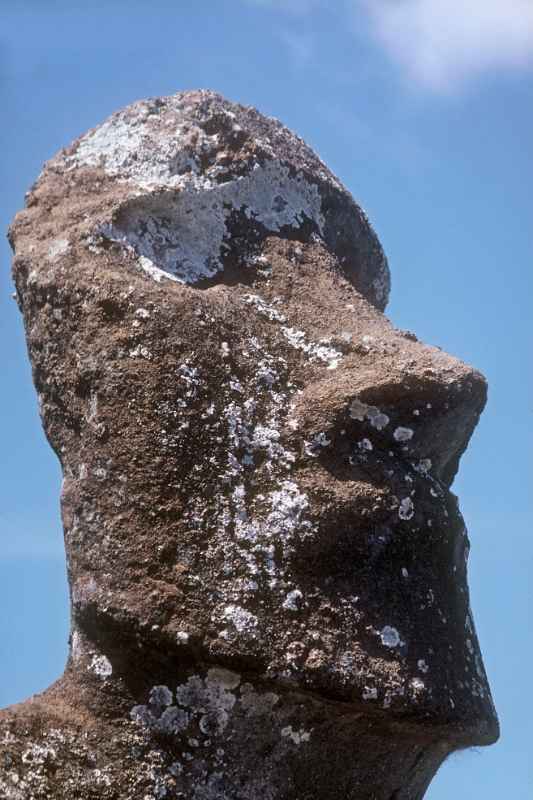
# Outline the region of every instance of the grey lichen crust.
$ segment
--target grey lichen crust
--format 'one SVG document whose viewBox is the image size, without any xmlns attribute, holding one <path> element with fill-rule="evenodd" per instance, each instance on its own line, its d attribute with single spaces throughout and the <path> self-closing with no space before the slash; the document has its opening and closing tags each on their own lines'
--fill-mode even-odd
<svg viewBox="0 0 533 800">
<path fill-rule="evenodd" d="M 247 248 L 253 248 L 266 234 L 293 231 L 299 235 L 320 237 L 335 252 L 351 281 L 380 309 L 386 305 L 390 283 L 387 263 L 380 245 L 363 211 L 315 153 L 298 137 L 276 120 L 262 116 L 254 109 L 232 103 L 211 91 L 196 91 L 136 103 L 112 115 L 107 121 L 80 138 L 71 150 L 50 162 L 49 168 L 62 172 L 85 168 L 101 168 L 107 176 L 125 184 L 126 193 L 120 207 L 114 209 L 113 219 L 102 223 L 98 232 L 108 239 L 134 248 L 142 267 L 158 281 L 163 274 L 190 285 L 213 277 L 235 253 L 233 239 L 241 217 L 247 230 Z M 244 257 L 242 239 L 239 240 L 239 259 Z"/>
</svg>

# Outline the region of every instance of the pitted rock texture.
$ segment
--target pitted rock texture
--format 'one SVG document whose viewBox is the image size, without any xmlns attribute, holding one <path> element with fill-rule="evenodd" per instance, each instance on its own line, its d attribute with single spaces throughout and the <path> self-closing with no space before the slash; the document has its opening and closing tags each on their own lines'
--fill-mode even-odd
<svg viewBox="0 0 533 800">
<path fill-rule="evenodd" d="M 45 430 L 63 468 L 62 508 L 72 602 L 71 652 L 64 677 L 42 696 L 0 714 L 0 735 L 6 746 L 0 790 L 6 797 L 155 798 L 378 798 L 420 798 L 443 758 L 454 749 L 493 741 L 499 731 L 469 607 L 466 568 L 468 537 L 450 485 L 485 401 L 485 379 L 472 368 L 390 325 L 381 312 L 389 289 L 386 261 L 372 229 L 354 200 L 311 150 L 278 122 L 200 90 L 138 103 L 116 114 L 48 162 L 9 231 L 15 254 L 13 271 Z"/>
</svg>

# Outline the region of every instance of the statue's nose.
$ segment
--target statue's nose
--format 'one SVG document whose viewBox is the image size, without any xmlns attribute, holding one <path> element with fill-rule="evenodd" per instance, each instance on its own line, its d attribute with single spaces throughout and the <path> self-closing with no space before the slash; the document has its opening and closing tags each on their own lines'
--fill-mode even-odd
<svg viewBox="0 0 533 800">
<path fill-rule="evenodd" d="M 446 485 L 450 485 L 456 473 L 460 458 L 466 447 L 486 401 L 486 381 L 480 373 L 461 361 L 435 348 L 424 345 L 400 332 L 391 331 L 391 338 L 373 358 L 371 351 L 364 359 L 347 357 L 338 369 L 323 379 L 306 387 L 295 405 L 294 416 L 298 421 L 298 428 L 308 442 L 316 442 L 319 448 L 321 433 L 328 437 L 344 430 L 369 449 L 392 451 L 422 471 L 430 471 L 433 476 Z"/>
</svg>

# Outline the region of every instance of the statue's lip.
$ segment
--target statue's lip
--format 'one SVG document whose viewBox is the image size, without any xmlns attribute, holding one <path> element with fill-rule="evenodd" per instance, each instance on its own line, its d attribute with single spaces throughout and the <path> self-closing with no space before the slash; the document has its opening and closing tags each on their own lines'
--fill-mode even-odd
<svg viewBox="0 0 533 800">
<path fill-rule="evenodd" d="M 480 746 L 494 744 L 500 737 L 499 721 L 492 705 L 487 704 L 487 714 L 478 717 L 466 715 L 462 717 L 457 714 L 453 717 L 447 716 L 437 713 L 428 713 L 427 707 L 417 712 L 412 706 L 402 711 L 395 709 L 384 709 L 371 705 L 358 697 L 351 699 L 341 697 L 332 692 L 319 691 L 303 688 L 289 687 L 275 681 L 269 687 L 298 692 L 303 696 L 311 697 L 317 701 L 331 706 L 345 714 L 352 714 L 381 721 L 384 725 L 392 730 L 399 729 L 418 735 L 425 735 L 429 733 L 439 739 L 447 740 L 457 746 Z"/>
<path fill-rule="evenodd" d="M 339 426 L 321 431 L 315 438 L 321 437 L 328 444 L 314 445 L 307 449 L 306 456 L 319 459 L 322 464 L 326 464 L 336 458 L 339 452 L 344 452 L 345 460 L 352 468 L 365 472 L 377 472 L 380 468 L 386 479 L 388 470 L 410 475 L 417 480 L 425 480 L 432 483 L 439 495 L 448 492 L 454 479 L 459 459 L 465 448 L 464 442 L 459 440 L 448 445 L 447 452 L 440 452 L 437 439 L 429 446 L 424 442 L 414 441 L 402 446 L 401 442 L 384 438 L 383 433 L 363 426 L 357 436 L 343 438 L 345 434 L 339 435 Z M 413 435 L 413 428 L 397 425 L 394 430 L 400 437 L 405 430 L 405 436 Z"/>
<path fill-rule="evenodd" d="M 154 631 L 147 624 L 144 628 L 144 652 L 161 666 L 161 657 L 168 661 L 168 668 L 177 680 L 176 668 L 200 670 L 217 667 L 239 673 L 244 681 L 258 681 L 269 691 L 294 692 L 332 706 L 343 714 L 364 715 L 418 735 L 426 731 L 436 738 L 449 741 L 460 746 L 468 746 L 489 744 L 497 740 L 499 735 L 498 720 L 488 694 L 482 703 L 466 704 L 466 710 L 461 714 L 462 704 L 458 702 L 455 709 L 444 710 L 438 699 L 417 704 L 411 700 L 385 709 L 361 698 L 361 687 L 349 686 L 340 687 L 310 680 L 310 676 L 302 673 L 300 682 L 286 680 L 275 672 L 265 672 L 266 664 L 254 663 L 254 658 L 231 654 L 220 658 L 214 653 L 209 654 L 209 648 L 203 637 L 189 637 L 186 643 L 176 647 L 175 635 L 165 630 Z M 114 674 L 120 677 L 119 670 L 115 670 L 115 659 L 113 652 L 117 646 L 117 620 L 111 614 L 112 628 L 106 625 L 103 618 L 109 615 L 111 608 L 99 613 L 93 604 L 85 621 L 83 611 L 79 609 L 75 615 L 77 621 L 87 634 L 98 629 L 99 649 L 107 654 L 113 664 Z M 122 621 L 121 649 L 130 638 L 134 651 L 138 654 L 138 624 L 125 609 L 121 609 L 125 614 Z M 117 651 L 118 659 L 129 670 L 133 663 Z M 129 633 L 124 628 L 134 624 Z M 78 674 L 77 668 L 70 674 Z"/>
</svg>

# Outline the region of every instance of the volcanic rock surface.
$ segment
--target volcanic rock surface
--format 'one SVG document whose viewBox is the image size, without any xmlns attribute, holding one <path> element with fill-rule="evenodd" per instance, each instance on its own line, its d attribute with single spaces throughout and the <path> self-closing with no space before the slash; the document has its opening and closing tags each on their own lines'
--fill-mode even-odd
<svg viewBox="0 0 533 800">
<path fill-rule="evenodd" d="M 485 379 L 472 368 L 392 327 L 382 313 L 390 290 L 387 262 L 374 232 L 354 199 L 309 147 L 277 121 L 203 90 L 134 103 L 73 143 L 47 163 L 10 230 L 17 301 L 22 311 L 43 426 L 63 469 L 62 507 L 72 608 L 71 648 L 65 675 L 46 692 L 0 714 L 0 796 L 13 800 L 36 798 L 299 800 L 310 798 L 420 799 L 441 761 L 454 749 L 496 740 L 498 727 L 471 615 L 466 578 L 468 539 L 450 484 L 486 399 Z"/>
</svg>

